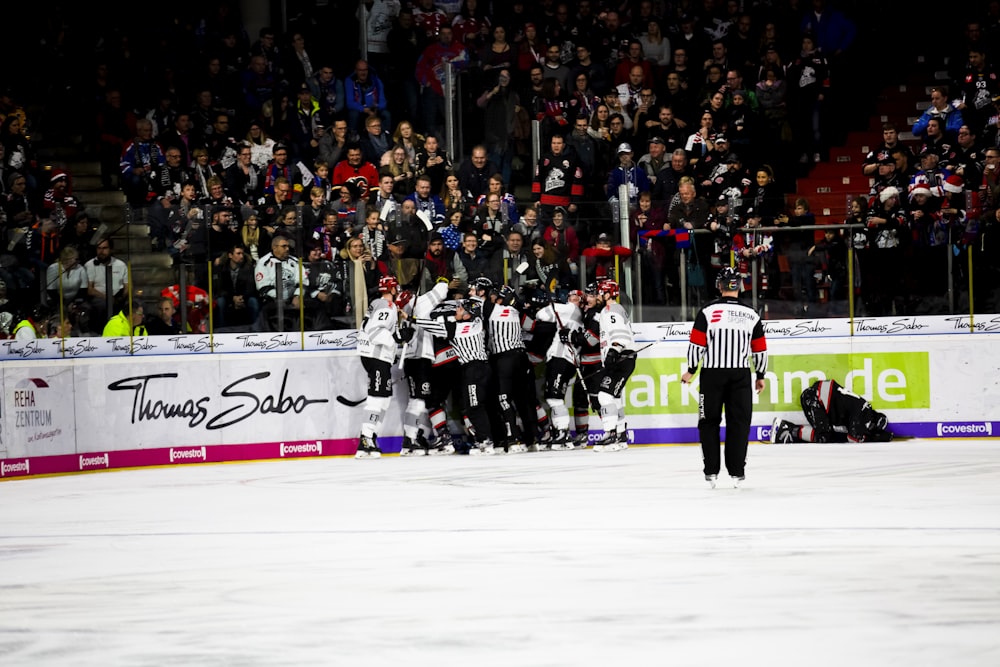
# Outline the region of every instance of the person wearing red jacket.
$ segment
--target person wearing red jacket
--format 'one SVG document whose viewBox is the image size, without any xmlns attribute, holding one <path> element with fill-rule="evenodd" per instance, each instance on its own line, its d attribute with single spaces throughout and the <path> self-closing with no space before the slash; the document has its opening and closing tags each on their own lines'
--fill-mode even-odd
<svg viewBox="0 0 1000 667">
<path fill-rule="evenodd" d="M 616 272 L 615 258 L 619 257 L 623 261 L 631 257 L 633 253 L 631 249 L 618 245 L 614 245 L 611 236 L 605 233 L 601 233 L 593 246 L 584 249 L 581 253 L 585 259 L 586 272 L 588 284 L 609 278 L 617 281 L 621 281 Z"/>
<path fill-rule="evenodd" d="M 361 199 L 366 199 L 370 188 L 378 187 L 378 173 L 376 167 L 371 163 L 363 160 L 361 147 L 357 143 L 347 146 L 346 158 L 337 163 L 332 173 L 331 182 L 338 185 L 351 183 L 357 188 Z"/>
</svg>

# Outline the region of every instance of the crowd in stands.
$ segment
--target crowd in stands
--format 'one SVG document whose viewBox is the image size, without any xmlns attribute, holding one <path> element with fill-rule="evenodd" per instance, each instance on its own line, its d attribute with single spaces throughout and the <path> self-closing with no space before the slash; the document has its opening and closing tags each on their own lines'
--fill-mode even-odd
<svg viewBox="0 0 1000 667">
<path fill-rule="evenodd" d="M 995 76 L 979 40 L 972 43 L 955 81 L 935 88 L 929 108 L 912 129 L 922 144 L 915 158 L 889 126 L 864 167 L 876 184 L 858 200 L 855 218 L 870 229 L 853 237 L 794 229 L 814 222 L 805 199 L 789 212 L 784 197 L 800 166 L 820 161 L 829 147 L 830 105 L 846 87 L 844 64 L 857 36 L 855 24 L 826 0 L 804 3 L 523 1 L 372 0 L 366 3 L 367 55 L 344 58 L 342 43 L 357 36 L 321 21 L 300 21 L 285 33 L 265 26 L 251 38 L 231 2 L 220 2 L 148 43 L 144 59 L 134 36 L 104 53 L 92 81 L 93 123 L 84 127 L 84 141 L 100 161 L 102 185 L 123 192 L 135 219 L 149 224 L 151 251 L 169 254 L 194 289 L 213 292 L 215 327 L 275 328 L 276 311 L 294 319 L 302 305 L 309 328 L 356 327 L 383 275 L 394 275 L 404 289 L 424 291 L 439 280 L 460 289 L 481 275 L 519 288 L 564 289 L 591 281 L 632 260 L 644 276 L 645 301 L 662 304 L 678 301 L 678 255 L 688 259 L 688 285 L 707 298 L 715 270 L 731 261 L 766 294 L 778 253 L 795 260 L 794 291 L 808 305 L 818 288 L 846 291 L 846 245 L 851 242 L 869 276 L 863 302 L 871 315 L 904 309 L 901 252 L 914 252 L 928 262 L 941 261 L 942 242 L 975 237 L 967 196 L 986 192 L 979 206 L 992 207 L 996 137 Z M 41 168 L 28 133 L 30 105 L 0 95 L 0 138 L 5 244 L 0 267 L 4 307 L 26 321 L 58 308 L 88 314 L 71 325 L 76 334 L 97 334 L 127 301 L 131 288 L 121 277 L 111 238 L 94 238 L 96 223 L 73 194 L 72 174 Z M 444 143 L 446 66 L 462 80 L 456 104 L 468 153 L 449 156 Z M 626 186 L 632 251 L 623 247 L 618 224 L 620 186 Z M 542 155 L 532 172 L 531 121 L 539 121 Z M 106 280 L 117 300 L 108 311 Z M 756 232 L 777 225 L 793 231 Z M 513 193 L 530 187 L 531 199 Z"/>
</svg>

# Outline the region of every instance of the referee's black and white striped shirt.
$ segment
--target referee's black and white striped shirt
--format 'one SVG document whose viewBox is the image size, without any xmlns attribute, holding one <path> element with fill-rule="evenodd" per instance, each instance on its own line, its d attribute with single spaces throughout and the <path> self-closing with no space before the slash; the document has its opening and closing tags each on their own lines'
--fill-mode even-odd
<svg viewBox="0 0 1000 667">
<path fill-rule="evenodd" d="M 694 374 L 700 363 L 703 369 L 749 369 L 752 356 L 753 368 L 758 378 L 763 378 L 767 368 L 767 347 L 761 319 L 753 309 L 732 297 L 723 297 L 706 305 L 697 315 L 691 332 L 687 357 L 688 371 Z"/>
<path fill-rule="evenodd" d="M 521 313 L 515 308 L 508 305 L 494 305 L 488 319 L 488 348 L 491 356 L 517 349 L 523 350 L 525 347 L 523 339 L 523 327 Z"/>
<path fill-rule="evenodd" d="M 465 364 L 475 361 L 488 361 L 485 330 L 482 319 L 477 318 L 469 320 L 449 323 L 449 337 L 453 347 L 457 353 L 461 364 Z"/>
</svg>

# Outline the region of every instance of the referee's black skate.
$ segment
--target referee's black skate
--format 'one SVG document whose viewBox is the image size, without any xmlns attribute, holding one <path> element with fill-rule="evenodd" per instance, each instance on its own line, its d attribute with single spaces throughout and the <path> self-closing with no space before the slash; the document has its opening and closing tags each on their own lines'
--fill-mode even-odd
<svg viewBox="0 0 1000 667">
<path fill-rule="evenodd" d="M 381 454 L 381 451 L 377 444 L 377 439 L 374 435 L 370 437 L 362 435 L 359 440 L 359 444 L 357 452 L 355 456 L 356 459 L 369 458 L 380 458 Z"/>
<path fill-rule="evenodd" d="M 583 449 L 587 447 L 589 443 L 589 432 L 585 430 L 581 430 L 576 433 L 572 441 L 572 447 L 575 449 Z"/>
</svg>

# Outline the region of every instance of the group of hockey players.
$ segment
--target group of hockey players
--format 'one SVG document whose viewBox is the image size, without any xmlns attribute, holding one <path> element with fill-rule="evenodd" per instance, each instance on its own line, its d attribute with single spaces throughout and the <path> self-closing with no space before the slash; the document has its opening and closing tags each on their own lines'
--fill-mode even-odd
<svg viewBox="0 0 1000 667">
<path fill-rule="evenodd" d="M 385 276 L 379 282 L 380 299 L 373 300 L 359 333 L 358 350 L 369 379 L 357 458 L 377 458 L 382 452 L 378 440 L 393 393 L 392 366 L 399 357 L 408 388 L 408 400 L 403 416 L 401 457 L 461 453 L 479 455 L 587 448 L 591 410 L 598 413 L 605 433 L 593 446 L 594 452 L 627 450 L 628 438 L 623 399 L 624 385 L 634 369 L 637 354 L 629 316 L 618 302 L 619 284 L 607 278 L 580 290 L 552 293 L 538 289 L 518 292 L 513 288 L 481 277 L 471 282 L 468 293 L 450 292 L 448 283 L 439 283 L 423 295 L 401 290 L 394 276 Z M 448 418 L 451 412 L 463 430 L 454 438 Z M 543 378 L 540 392 L 535 378 Z M 572 384 L 571 405 L 566 404 Z"/>
</svg>

